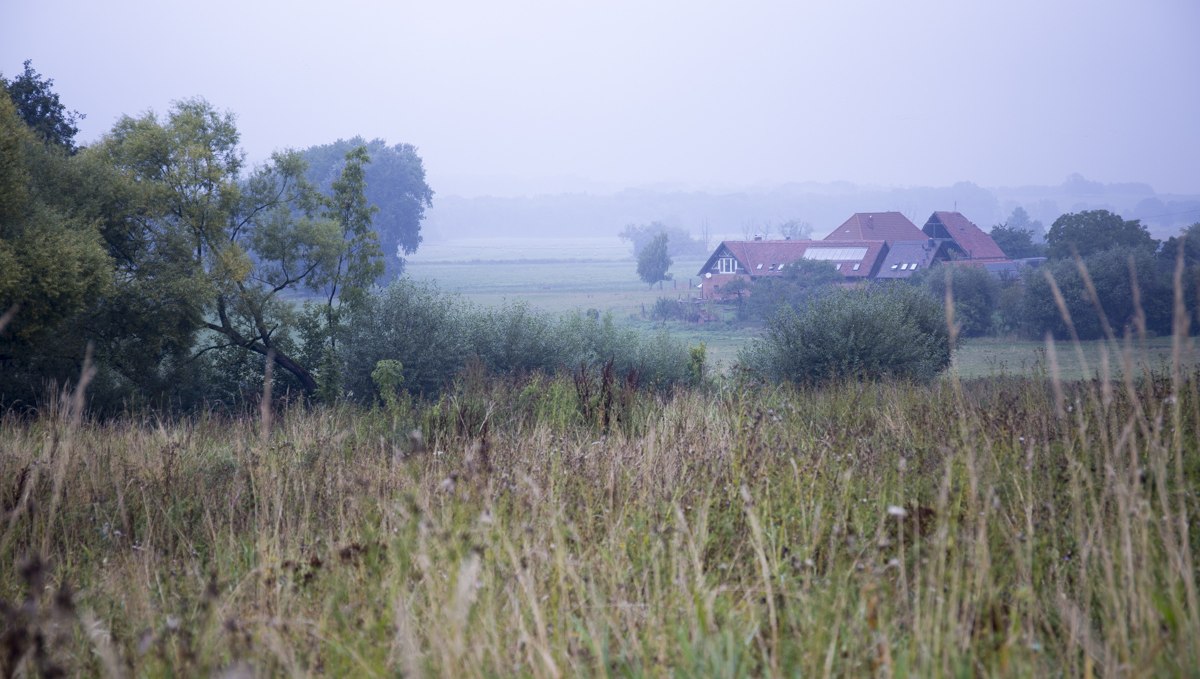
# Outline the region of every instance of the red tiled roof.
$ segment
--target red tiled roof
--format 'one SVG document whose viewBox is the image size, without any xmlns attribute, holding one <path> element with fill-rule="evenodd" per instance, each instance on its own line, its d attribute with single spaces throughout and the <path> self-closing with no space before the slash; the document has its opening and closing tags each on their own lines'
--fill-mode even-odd
<svg viewBox="0 0 1200 679">
<path fill-rule="evenodd" d="M 874 272 L 887 244 L 879 240 L 840 240 L 836 242 L 804 240 L 757 240 L 753 241 L 723 241 L 701 269 L 699 275 L 716 272 L 718 258 L 726 252 L 732 255 L 740 264 L 739 273 L 749 274 L 753 277 L 783 275 L 787 265 L 802 259 L 821 259 L 835 265 L 844 276 L 854 278 L 868 277 Z M 856 263 L 860 268 L 854 270 Z"/>
<path fill-rule="evenodd" d="M 923 232 L 933 238 L 951 237 L 964 251 L 970 260 L 990 260 L 1003 261 L 1008 259 L 1006 255 L 989 235 L 959 212 L 938 211 L 932 214 L 923 228 Z"/>
<path fill-rule="evenodd" d="M 835 240 L 884 241 L 888 242 L 922 240 L 927 236 L 900 212 L 877 212 L 875 213 L 856 213 L 829 234 L 824 240 Z"/>
</svg>

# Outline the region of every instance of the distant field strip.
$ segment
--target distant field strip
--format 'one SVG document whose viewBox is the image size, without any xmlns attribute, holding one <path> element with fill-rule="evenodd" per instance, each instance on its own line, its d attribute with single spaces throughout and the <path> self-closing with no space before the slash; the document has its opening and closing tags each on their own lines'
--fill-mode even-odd
<svg viewBox="0 0 1200 679">
<path fill-rule="evenodd" d="M 632 254 L 629 244 L 615 237 L 584 238 L 467 238 L 423 243 L 418 252 L 409 258 L 410 265 L 437 262 L 447 262 L 545 260 L 580 260 L 599 261 L 626 260 L 632 262 Z"/>
</svg>

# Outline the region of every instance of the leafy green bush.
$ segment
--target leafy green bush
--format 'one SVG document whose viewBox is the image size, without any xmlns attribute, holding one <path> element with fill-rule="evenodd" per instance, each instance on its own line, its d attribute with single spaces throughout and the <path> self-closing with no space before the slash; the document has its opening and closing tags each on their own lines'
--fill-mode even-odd
<svg viewBox="0 0 1200 679">
<path fill-rule="evenodd" d="M 931 380 L 949 364 L 951 347 L 942 306 L 924 291 L 913 286 L 901 284 L 838 290 L 821 297 L 799 312 L 787 308 L 769 321 L 765 337 L 755 342 L 738 357 L 742 367 L 766 379 L 811 383 L 842 379 L 873 379 L 889 377 L 918 380 Z"/>
<path fill-rule="evenodd" d="M 1114 333 L 1120 335 L 1137 324 L 1139 303 L 1144 316 L 1147 331 L 1161 335 L 1171 331 L 1172 293 L 1170 281 L 1149 250 L 1116 248 L 1085 257 L 1082 261 L 1091 279 L 1105 317 Z M 1061 260 L 1027 273 L 1024 279 L 1024 328 L 1029 337 L 1040 338 L 1049 333 L 1059 339 L 1070 339 L 1070 330 L 1056 301 L 1047 276 L 1052 277 L 1058 287 L 1078 337 L 1084 340 L 1105 337 L 1103 322 L 1075 260 Z M 1136 272 L 1139 302 L 1135 303 L 1134 290 L 1130 273 L 1131 265 Z"/>
<path fill-rule="evenodd" d="M 955 323 L 959 324 L 959 333 L 965 337 L 975 337 L 989 334 L 996 325 L 994 315 L 999 306 L 1001 289 L 1001 283 L 984 268 L 973 266 L 942 266 L 926 270 L 922 281 L 935 300 L 944 301 L 948 284 L 953 294 Z"/>
<path fill-rule="evenodd" d="M 751 287 L 751 293 L 739 309 L 739 316 L 746 320 L 765 321 L 785 307 L 799 309 L 818 296 L 845 282 L 845 278 L 834 266 L 832 262 L 801 259 L 786 266 L 783 276 L 764 277 L 754 282 Z"/>
<path fill-rule="evenodd" d="M 519 374 L 551 371 L 565 360 L 560 340 L 556 335 L 555 320 L 551 317 L 532 309 L 523 301 L 499 307 L 471 311 L 466 317 L 467 337 L 472 355 L 491 372 L 499 374 Z"/>
<path fill-rule="evenodd" d="M 521 303 L 481 310 L 434 287 L 402 279 L 367 299 L 353 314 L 347 338 L 342 347 L 343 372 L 349 396 L 356 400 L 372 399 L 378 388 L 371 376 L 381 361 L 398 361 L 402 366 L 399 384 L 413 394 L 437 395 L 470 365 L 478 366 L 490 374 L 524 376 L 536 373 L 553 374 L 596 369 L 611 362 L 613 370 L 622 377 L 634 375 L 639 385 L 662 389 L 689 379 L 687 349 L 665 333 L 646 336 L 630 328 L 618 326 L 610 316 L 576 314 L 560 318 L 535 311 Z"/>
<path fill-rule="evenodd" d="M 380 361 L 389 359 L 402 362 L 404 387 L 414 393 L 434 394 L 446 384 L 465 363 L 471 349 L 466 330 L 466 307 L 463 302 L 438 290 L 435 286 L 401 280 L 368 297 L 352 315 L 348 335 L 342 347 L 344 383 L 350 397 L 359 400 L 370 398 L 376 391 L 371 375 Z"/>
<path fill-rule="evenodd" d="M 557 366 L 561 369 L 572 370 L 582 365 L 599 366 L 611 360 L 618 375 L 626 375 L 633 371 L 637 371 L 639 383 L 656 388 L 666 388 L 687 380 L 689 359 L 686 347 L 664 331 L 647 336 L 630 328 L 618 326 L 609 314 L 599 318 L 576 314 L 562 319 L 556 326 L 556 333 L 562 345 L 564 361 Z"/>
</svg>

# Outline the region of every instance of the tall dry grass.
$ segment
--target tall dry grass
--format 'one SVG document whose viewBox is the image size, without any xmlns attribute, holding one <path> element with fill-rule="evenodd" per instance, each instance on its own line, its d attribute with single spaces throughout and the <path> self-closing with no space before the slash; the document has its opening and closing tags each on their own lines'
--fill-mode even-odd
<svg viewBox="0 0 1200 679">
<path fill-rule="evenodd" d="M 601 417 L 571 377 L 497 381 L 470 375 L 440 401 L 401 410 L 294 409 L 242 417 L 87 419 L 80 390 L 66 392 L 35 419 L 0 419 L 0 601 L 0 665 L 5 672 L 122 675 L 556 676 L 579 675 L 791 676 L 932 675 L 1193 675 L 1200 666 L 1200 605 L 1197 600 L 1200 377 L 1177 364 L 1167 372 L 1135 369 L 1138 337 L 1113 334 L 1095 380 L 1069 383 L 1054 378 L 946 379 L 932 385 L 847 383 L 818 389 L 728 386 L 656 396 L 636 391 L 615 394 Z M 1175 330 L 1178 355 L 1190 340 L 1183 315 Z"/>
</svg>

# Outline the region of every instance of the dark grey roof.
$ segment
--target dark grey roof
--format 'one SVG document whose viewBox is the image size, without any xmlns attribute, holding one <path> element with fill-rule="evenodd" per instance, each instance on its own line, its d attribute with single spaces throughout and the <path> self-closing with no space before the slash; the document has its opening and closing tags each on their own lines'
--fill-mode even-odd
<svg viewBox="0 0 1200 679">
<path fill-rule="evenodd" d="M 926 240 L 900 241 L 893 242 L 884 259 L 876 276 L 880 279 L 891 279 L 908 278 L 917 271 L 926 269 L 935 261 L 944 248 L 954 246 L 949 239 L 935 239 L 931 238 Z M 947 258 L 943 254 L 942 259 Z"/>
</svg>

